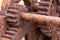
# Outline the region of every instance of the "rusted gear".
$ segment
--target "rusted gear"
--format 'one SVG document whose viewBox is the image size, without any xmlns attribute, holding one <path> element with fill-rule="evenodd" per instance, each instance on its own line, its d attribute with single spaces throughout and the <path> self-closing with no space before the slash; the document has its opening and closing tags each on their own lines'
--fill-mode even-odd
<svg viewBox="0 0 60 40">
<path fill-rule="evenodd" d="M 6 22 L 6 17 L 1 11 L 0 14 L 0 40 L 2 37 L 2 35 L 7 28 L 8 26 Z"/>
<path fill-rule="evenodd" d="M 15 3 L 14 4 L 13 3 L 8 7 L 8 9 L 7 9 L 7 14 L 6 14 L 7 18 L 6 19 L 7 19 L 7 23 L 8 23 L 9 27 L 6 29 L 6 31 L 4 32 L 2 37 L 1 40 L 19 40 L 20 39 L 19 36 L 20 36 L 19 33 L 21 33 L 20 30 L 23 32 L 23 30 L 19 29 L 21 26 L 22 23 L 20 22 L 20 13 L 19 12 L 27 12 L 27 8 L 25 6 L 18 5 L 19 4 L 15 5 Z M 23 9 L 25 9 L 24 11 Z M 12 4 L 13 4 L 13 5 Z M 20 23 L 21 23 L 21 24 Z M 22 38 L 21 39 L 22 39 Z"/>
<path fill-rule="evenodd" d="M 40 5 L 38 8 L 40 10 L 38 11 L 39 13 L 45 15 L 43 14 L 48 15 L 49 15 L 51 11 L 50 11 L 52 3 L 53 0 L 41 0 Z"/>
<path fill-rule="evenodd" d="M 22 12 L 28 12 L 28 8 L 27 10 L 26 6 L 20 5 L 16 4 L 18 5 L 12 5 L 12 6 L 8 8 L 7 12 L 9 12 L 5 15 L 7 15 L 7 19 L 8 23 L 12 25 L 13 26 L 19 26 L 20 22 L 20 14 Z M 26 10 L 23 10 L 24 9 Z M 19 12 L 20 12 L 20 13 L 19 13 Z"/>
<path fill-rule="evenodd" d="M 54 0 L 40 0 L 42 1 L 38 3 L 40 4 L 37 8 L 38 15 L 39 14 L 46 15 L 50 15 L 51 14 L 51 10 L 52 2 Z M 40 24 L 41 30 L 40 31 L 44 34 L 49 37 L 51 37 L 52 33 L 51 35 L 51 29 L 49 25 L 51 25 L 46 23 L 44 24 L 48 24 L 43 26 L 44 25 L 41 26 Z"/>
<path fill-rule="evenodd" d="M 55 3 L 53 2 L 54 0 L 41 0 L 41 2 L 40 2 L 40 6 L 37 7 L 38 8 L 38 13 L 43 15 L 50 15 L 50 16 L 59 16 L 59 14 L 55 15 L 56 14 L 56 7 L 54 6 L 55 7 L 55 10 L 54 9 L 55 13 L 52 13 L 51 9 L 52 10 L 52 7 L 53 5 L 52 4 Z M 54 32 L 52 32 L 52 27 L 51 27 L 51 24 L 44 23 L 48 25 L 44 25 L 44 24 L 43 25 L 40 25 L 41 28 L 41 30 L 40 30 L 43 34 L 45 34 L 46 36 L 51 37 L 53 36 L 52 33 L 54 33 Z M 52 14 L 51 14 L 52 13 Z M 44 26 L 43 25 L 44 25 Z M 58 26 L 58 25 L 57 25 Z M 55 30 L 55 29 L 54 30 Z"/>
<path fill-rule="evenodd" d="M 7 16 L 7 21 L 10 22 L 8 23 L 12 25 L 13 23 L 13 27 L 14 25 L 19 26 L 19 23 L 18 20 L 19 22 L 18 18 L 19 20 L 18 9 L 17 11 L 18 7 L 16 6 L 14 7 L 12 6 L 8 8 L 10 9 L 7 10 L 8 13 L 6 14 Z"/>
<path fill-rule="evenodd" d="M 46 15 L 55 16 L 59 16 L 59 15 L 56 11 L 56 5 L 55 0 L 41 0 L 40 5 L 38 8 L 39 10 L 37 11 L 41 14 Z M 57 39 L 58 40 L 59 38 L 55 27 L 52 26 L 57 26 L 58 28 L 58 25 L 53 25 L 45 23 L 46 24 L 48 25 L 42 26 L 44 25 L 41 26 L 40 24 L 41 30 L 41 32 L 47 36 L 52 38 L 52 40 L 54 39 L 55 40 Z M 52 37 L 55 35 L 57 37 Z M 54 1 L 54 2 L 53 3 L 53 1 Z M 55 4 L 55 5 L 54 6 L 54 4 Z M 53 10 L 53 8 L 54 8 L 54 9 Z M 53 11 L 54 11 L 54 12 L 53 13 Z M 55 14 L 56 14 L 57 15 L 55 15 Z M 54 30 L 56 31 L 53 31 Z"/>
<path fill-rule="evenodd" d="M 59 26 L 57 27 L 55 27 L 55 33 L 54 31 L 52 40 L 60 40 L 60 33 L 59 35 L 60 31 Z M 59 14 L 59 18 L 60 16 L 60 11 L 59 13 L 60 9 L 59 11 L 60 7 L 60 1 L 59 0 L 55 0 L 56 8 L 56 13 Z"/>
<path fill-rule="evenodd" d="M 16 5 L 14 4 L 11 7 L 8 7 L 7 13 L 6 16 L 8 17 L 6 19 L 7 19 L 7 21 L 9 24 L 10 27 L 7 28 L 6 31 L 3 33 L 3 36 L 1 40 L 19 40 L 22 39 L 22 37 L 29 33 L 28 32 L 32 29 L 35 30 L 36 28 L 33 29 L 33 28 L 30 29 L 30 28 L 28 28 L 28 26 L 27 26 L 27 29 L 25 27 L 24 28 L 20 28 L 22 26 L 20 25 L 20 11 L 22 13 L 22 12 L 28 12 L 28 9 L 26 8 L 26 6 L 19 5 L 18 4 Z M 25 10 L 22 10 L 25 9 Z M 28 31 L 26 32 L 26 31 Z M 20 36 L 20 35 L 22 35 Z M 21 23 L 22 24 L 22 23 Z M 30 27 L 30 26 L 29 26 Z M 21 34 L 22 33 L 22 34 Z"/>
<path fill-rule="evenodd" d="M 52 7 L 53 0 L 41 0 L 41 2 L 36 4 L 38 4 L 38 7 L 37 6 L 34 8 L 34 5 L 35 3 L 33 4 L 33 2 L 28 0 L 28 1 L 24 0 L 25 4 L 27 5 L 28 9 L 26 8 L 26 6 L 22 6 L 17 4 L 18 4 L 20 0 L 13 0 L 12 5 L 10 7 L 8 7 L 6 16 L 7 16 L 7 21 L 10 27 L 7 28 L 6 31 L 3 33 L 3 37 L 2 40 L 8 39 L 7 40 L 18 40 L 18 39 L 22 39 L 23 36 L 25 36 L 27 34 L 31 35 L 31 33 L 34 33 L 32 32 L 32 29 L 34 29 L 34 32 L 37 32 L 35 31 L 36 28 L 35 28 L 35 26 L 32 28 L 32 22 L 30 21 L 31 22 L 31 26 L 30 23 L 27 23 L 25 22 L 25 25 L 23 24 L 23 27 L 22 27 L 19 29 L 20 26 L 20 14 L 21 12 L 28 12 L 27 10 L 29 9 L 30 10 L 30 7 L 32 7 L 31 10 L 39 13 L 39 14 L 43 14 L 43 15 L 50 15 L 50 16 L 59 16 L 59 14 L 58 15 L 55 15 L 55 13 L 54 14 L 51 14 L 51 11 L 53 13 L 51 10 L 54 10 L 55 11 L 54 9 L 51 8 L 56 7 L 54 6 Z M 43 25 L 40 25 L 40 27 L 41 28 L 40 31 L 45 35 L 49 37 L 52 37 L 52 40 L 56 40 L 55 38 L 57 38 L 57 40 L 59 39 L 58 33 L 57 35 L 56 28 L 51 26 L 55 26 L 55 25 L 48 24 L 46 23 L 47 25 L 45 25 L 43 26 Z M 29 1 L 29 4 L 25 3 Z M 57 24 L 56 26 L 58 26 Z M 27 26 L 27 27 L 24 27 Z M 39 4 L 41 4 L 39 5 Z M 31 6 L 29 7 L 29 6 Z M 37 8 L 35 9 L 35 8 Z M 24 10 L 24 9 L 26 9 Z M 26 28 L 28 28 L 26 29 Z M 20 31 L 20 30 L 22 30 Z M 19 33 L 19 32 L 21 32 Z M 32 35 L 34 35 L 32 34 Z M 22 35 L 20 36 L 20 35 Z M 21 37 L 19 38 L 19 37 Z M 29 39 L 29 40 L 31 40 Z M 33 4 L 33 5 L 32 4 Z M 20 13 L 19 12 L 20 12 Z M 30 26 L 29 25 L 30 25 Z M 37 26 L 36 27 L 37 27 Z M 30 29 L 31 28 L 31 29 Z M 35 29 L 34 29 L 35 28 Z M 53 30 L 52 30 L 53 29 Z M 30 31 L 29 31 L 30 30 Z M 16 34 L 15 34 L 16 33 Z M 18 34 L 19 34 L 19 35 Z M 56 37 L 55 37 L 56 36 Z M 33 39 L 32 39 L 33 40 Z M 36 40 L 36 39 L 35 40 Z"/>
<path fill-rule="evenodd" d="M 8 29 L 3 33 L 2 38 L 1 40 L 18 40 L 19 39 L 18 34 L 19 36 L 19 28 L 12 27 L 8 27 Z"/>
<path fill-rule="evenodd" d="M 29 39 L 34 40 L 38 40 L 37 39 L 36 29 L 39 27 L 35 27 L 38 25 L 27 23 L 22 27 L 21 28 L 17 27 L 8 27 L 5 32 L 4 32 L 2 37 L 1 40 L 21 40 L 24 36 L 29 35 L 28 39 L 31 40 Z M 32 38 L 33 35 L 33 39 Z"/>
</svg>

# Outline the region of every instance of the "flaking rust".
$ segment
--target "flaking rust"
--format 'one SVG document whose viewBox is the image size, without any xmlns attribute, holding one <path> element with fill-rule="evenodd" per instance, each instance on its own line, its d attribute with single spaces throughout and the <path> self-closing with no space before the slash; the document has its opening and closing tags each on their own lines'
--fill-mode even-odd
<svg viewBox="0 0 60 40">
<path fill-rule="evenodd" d="M 23 0 L 24 1 L 24 5 L 19 5 L 19 3 L 21 0 L 9 0 L 9 3 L 8 0 L 4 0 L 2 4 L 2 8 L 3 8 L 1 12 L 0 13 L 0 40 L 22 40 L 23 36 L 25 39 L 26 40 L 60 40 L 60 33 L 59 35 L 60 31 L 60 28 L 59 30 L 60 27 L 59 28 L 60 23 L 60 0 L 40 0 L 40 2 L 39 2 L 36 0 Z"/>
</svg>

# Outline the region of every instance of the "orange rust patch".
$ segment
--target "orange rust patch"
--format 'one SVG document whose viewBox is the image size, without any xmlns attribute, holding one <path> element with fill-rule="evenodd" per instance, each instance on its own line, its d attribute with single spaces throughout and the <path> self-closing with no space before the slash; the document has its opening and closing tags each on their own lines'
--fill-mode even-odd
<svg viewBox="0 0 60 40">
<path fill-rule="evenodd" d="M 6 8 L 6 7 L 8 4 L 8 0 L 3 0 L 2 7 L 5 8 Z"/>
</svg>

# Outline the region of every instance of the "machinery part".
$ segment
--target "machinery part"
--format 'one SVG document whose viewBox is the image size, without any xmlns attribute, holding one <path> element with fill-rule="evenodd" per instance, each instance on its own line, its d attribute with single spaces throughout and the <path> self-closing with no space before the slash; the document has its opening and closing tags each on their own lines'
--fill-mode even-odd
<svg viewBox="0 0 60 40">
<path fill-rule="evenodd" d="M 52 15 L 51 13 L 52 4 L 53 0 L 42 0 L 39 2 L 40 5 L 37 8 L 39 14 L 42 14 L 42 15 L 50 15 L 51 14 Z M 43 25 L 41 25 L 39 27 L 41 27 L 41 30 L 40 31 L 47 36 L 49 37 L 53 37 L 51 36 L 52 34 L 51 32 L 53 31 L 51 30 L 51 25 L 47 23 L 45 23 L 46 25 L 43 26 Z M 43 23 L 44 24 L 44 23 Z"/>
<path fill-rule="evenodd" d="M 26 24 L 24 25 L 23 29 L 20 33 L 21 36 L 19 36 L 21 40 L 21 38 L 24 36 L 27 35 L 27 39 L 26 40 L 28 39 L 29 40 L 31 39 L 31 40 L 36 40 L 36 39 L 39 39 L 37 38 L 36 29 L 39 27 L 36 27 L 37 25 L 33 23 L 31 24 L 31 23 L 27 23 L 27 25 Z M 32 38 L 31 36 L 33 36 L 33 39 Z M 23 32 L 25 32 L 24 34 Z M 29 34 L 32 33 L 32 34 Z M 31 35 L 29 36 L 29 35 Z M 35 28 L 34 27 L 35 27 Z M 22 33 L 21 32 L 22 32 Z M 22 34 L 22 35 L 21 34 Z M 33 35 L 34 35 L 34 36 Z"/>
<path fill-rule="evenodd" d="M 41 0 L 40 5 L 38 8 L 40 10 L 38 11 L 39 13 L 45 15 L 43 14 L 48 15 L 49 15 L 51 11 L 52 1 L 54 0 Z"/>
<path fill-rule="evenodd" d="M 24 2 L 24 3 L 30 11 L 33 11 L 33 7 L 31 6 L 35 6 L 36 8 L 37 5 L 35 5 L 36 3 L 37 2 L 37 4 L 39 4 L 37 1 L 37 0 L 23 0 Z M 13 0 L 12 3 L 14 5 L 18 4 L 21 0 Z"/>
<path fill-rule="evenodd" d="M 17 27 L 18 28 L 12 27 L 8 27 L 6 31 L 4 32 L 1 40 L 18 40 L 19 38 L 19 33 L 20 29 Z"/>
<path fill-rule="evenodd" d="M 34 14 L 35 12 L 34 13 L 22 13 L 21 17 L 26 20 L 34 21 L 39 23 L 42 24 L 42 23 L 45 23 L 45 25 L 46 25 L 47 22 L 48 24 L 57 24 L 57 26 L 56 25 L 53 26 L 51 25 L 51 28 L 50 27 L 48 27 L 49 29 L 47 29 L 47 27 L 46 26 L 42 26 L 40 25 L 41 28 L 42 28 L 42 30 L 41 30 L 45 35 L 47 34 L 47 36 L 52 37 L 52 40 L 57 38 L 57 40 L 60 38 L 57 36 L 58 34 L 57 34 L 56 27 L 58 27 L 58 25 L 60 25 L 60 24 L 58 24 L 59 22 L 57 20 L 59 20 L 59 17 L 54 17 L 53 16 L 51 17 L 51 16 L 44 16 L 44 15 L 41 15 L 39 16 L 37 13 L 36 14 Z M 48 30 L 47 32 L 46 30 Z M 44 17 L 42 18 L 42 17 Z M 45 18 L 47 18 L 45 19 Z M 56 19 L 58 19 L 56 20 Z M 39 22 L 39 21 L 41 21 Z M 43 29 L 43 28 L 45 28 Z M 52 33 L 54 33 L 52 34 Z M 54 36 L 54 35 L 56 35 Z M 44 19 L 44 20 L 43 19 Z M 41 23 L 40 23 L 41 22 Z M 58 23 L 57 22 L 58 22 Z M 47 25 L 48 26 L 48 25 Z M 53 29 L 54 28 L 54 29 Z M 52 29 L 53 29 L 53 30 Z M 52 30 L 52 31 L 51 30 Z M 55 30 L 55 31 L 54 31 Z M 48 32 L 49 31 L 49 32 Z M 55 37 L 56 36 L 56 37 Z"/>
<path fill-rule="evenodd" d="M 25 32 L 23 30 L 25 29 L 21 30 L 22 29 L 18 29 L 21 27 L 20 22 L 20 14 L 18 14 L 20 8 L 21 11 L 19 12 L 27 12 L 25 6 L 24 7 L 22 6 L 17 5 L 19 4 L 16 5 L 12 3 L 13 5 L 12 4 L 9 8 L 8 6 L 6 17 L 7 15 L 7 23 L 8 21 L 10 28 L 9 26 L 3 34 L 3 36 L 1 40 L 19 40 L 20 38 L 19 37 L 20 35 L 19 34 L 21 33 L 20 30 L 23 32 Z M 21 10 L 24 9 L 25 8 L 25 10 Z M 19 27 L 17 28 L 14 27 Z M 25 35 L 24 33 L 23 36 Z M 15 2 L 14 1 L 14 3 L 15 3 Z M 22 24 L 22 23 L 21 22 L 21 24 Z M 22 38 L 21 37 L 21 39 L 22 39 Z"/>
<path fill-rule="evenodd" d="M 10 8 L 6 11 L 8 11 L 7 16 L 7 20 L 9 23 L 10 24 L 13 26 L 19 26 L 20 18 L 20 14 L 17 12 L 28 12 L 28 9 L 27 8 L 23 6 L 20 6 L 16 5 L 18 6 L 14 6 L 8 7 Z M 26 10 L 21 10 L 24 9 Z"/>
<path fill-rule="evenodd" d="M 13 0 L 13 2 L 12 2 L 10 7 L 8 7 L 6 17 L 7 15 L 7 20 L 10 25 L 15 27 L 20 25 L 20 16 L 19 11 L 20 13 L 23 12 L 28 12 L 28 8 L 27 10 L 26 6 L 18 5 L 18 2 L 21 0 L 15 0 L 17 1 Z M 16 2 L 16 6 L 15 4 Z M 23 10 L 24 9 L 26 10 Z"/>
<path fill-rule="evenodd" d="M 49 16 L 41 15 L 30 13 L 21 13 L 21 17 L 26 20 L 30 20 L 40 23 L 42 23 L 47 22 L 45 23 L 53 24 L 60 25 L 60 18 L 58 17 Z M 46 20 L 45 21 L 45 19 L 46 19 Z M 58 20 L 58 21 L 57 22 L 57 20 Z"/>
<path fill-rule="evenodd" d="M 19 2 L 19 0 L 18 1 L 17 0 L 16 1 L 14 0 L 13 4 L 12 4 L 12 6 L 15 6 L 15 7 L 10 7 L 8 8 L 7 20 L 10 26 L 12 26 L 13 27 L 14 26 L 14 29 L 15 27 L 19 26 L 20 23 L 19 23 L 20 17 L 18 17 L 20 15 L 17 13 L 17 14 L 15 14 L 17 11 L 14 10 L 18 10 L 19 11 L 18 9 L 14 9 L 19 7 L 16 7 L 18 5 L 17 3 Z M 36 8 L 36 5 L 38 5 L 39 7 L 38 7 L 38 11 L 39 13 L 44 15 L 45 14 L 45 15 L 50 15 L 51 10 L 50 9 L 51 9 L 51 5 L 52 5 L 52 0 L 50 0 L 47 2 L 47 0 L 43 0 L 40 3 L 41 6 L 39 6 L 39 3 L 38 3 L 35 5 L 35 8 Z M 7 33 L 11 33 L 12 34 L 10 31 L 7 30 L 8 32 Z M 55 21 L 52 22 L 53 24 L 55 24 Z M 48 23 L 51 22 L 49 19 Z M 31 5 L 28 4 L 30 7 Z M 45 22 L 45 20 L 43 20 L 44 22 L 43 23 Z M 18 24 L 18 25 L 15 25 L 15 24 Z M 14 35 L 16 39 L 16 36 Z M 46 10 L 48 11 L 46 12 Z M 22 13 L 23 11 L 21 11 Z M 34 0 L 31 1 L 34 1 Z M 32 6 L 34 5 L 35 3 Z M 39 21 L 40 19 L 38 20 Z M 52 19 L 55 20 L 55 19 Z M 6 34 L 6 33 L 3 33 Z M 10 34 L 7 34 L 10 35 Z M 41 7 L 41 6 L 43 6 Z M 46 6 L 48 6 L 46 7 Z M 11 10 L 13 10 L 11 11 Z M 41 11 L 43 11 L 41 12 Z M 44 17 L 45 18 L 45 16 Z M 36 19 L 34 18 L 34 19 Z M 60 25 L 59 23 L 58 23 Z M 42 31 L 42 32 L 44 32 Z M 28 0 L 29 1 L 29 0 Z M 31 3 L 31 2 L 30 2 Z M 34 8 L 34 7 L 33 7 Z M 13 14 L 14 14 L 14 15 Z M 17 16 L 16 16 L 17 15 Z M 33 17 L 33 16 L 32 16 Z M 24 17 L 25 18 L 25 17 Z M 39 18 L 40 18 L 40 17 Z M 54 17 L 53 18 L 54 18 Z M 27 19 L 26 19 L 27 20 Z M 34 20 L 33 20 L 34 21 Z M 51 30 L 51 29 L 50 29 Z M 54 29 L 55 30 L 55 29 Z M 6 32 L 6 31 L 5 31 Z M 14 33 L 13 33 L 14 34 Z M 4 36 L 4 35 L 3 35 Z M 13 37 L 12 37 L 13 38 Z M 4 38 L 3 39 L 4 39 Z"/>
<path fill-rule="evenodd" d="M 21 36 L 19 35 L 21 33 L 20 30 L 23 32 L 25 32 L 23 31 L 25 29 L 21 30 L 20 26 L 21 27 L 21 25 L 20 25 L 20 14 L 18 14 L 20 8 L 21 10 L 20 12 L 23 12 L 24 10 L 22 10 L 22 8 L 25 8 L 23 6 L 18 6 L 17 4 L 16 6 L 15 5 L 8 8 L 8 10 L 7 11 L 8 13 L 6 15 L 7 16 L 7 21 L 8 21 L 10 27 L 7 28 L 6 31 L 3 33 L 3 36 L 1 40 L 19 40 L 23 38 L 18 37 Z M 23 34 L 24 37 L 24 34 L 23 33 L 21 35 Z M 21 24 L 23 24 L 21 23 Z M 26 10 L 25 10 L 26 11 Z"/>
<path fill-rule="evenodd" d="M 38 0 L 26 0 L 28 1 L 23 0 L 25 4 L 29 10 L 30 11 L 35 11 L 35 8 L 36 10 L 39 5 L 40 4 L 36 1 Z M 29 4 L 28 5 L 28 3 L 29 3 Z"/>
<path fill-rule="evenodd" d="M 32 33 L 34 34 L 32 34 L 30 35 L 34 35 L 35 34 L 32 32 L 36 32 L 34 31 L 39 27 L 35 27 L 38 25 L 27 23 L 27 25 L 23 25 L 25 26 L 21 28 L 17 27 L 19 28 L 15 27 L 8 27 L 8 28 L 3 35 L 2 39 L 0 40 L 21 40 L 26 34 L 30 34 L 30 31 Z M 34 38 L 38 36 L 33 36 L 35 37 L 31 40 L 35 40 L 34 39 L 36 40 L 37 38 L 36 39 Z M 34 25 L 35 25 L 35 26 L 34 27 Z"/>
<path fill-rule="evenodd" d="M 13 26 L 15 25 L 15 26 L 19 26 L 19 20 L 21 19 L 19 18 L 19 14 L 18 14 L 18 6 L 11 6 L 11 7 L 9 7 L 7 11 L 8 13 L 6 14 L 7 15 L 7 20 L 9 22 L 9 24 L 11 24 Z M 13 24 L 13 25 L 12 24 Z"/>
<path fill-rule="evenodd" d="M 43 14 L 43 15 L 51 15 L 51 7 L 52 7 L 52 2 L 53 0 L 41 0 L 40 4 L 37 2 L 37 0 L 32 0 L 30 1 L 32 7 L 29 9 L 34 10 L 35 12 L 38 11 L 39 14 Z M 45 35 L 47 35 L 47 36 L 51 36 L 51 32 L 50 31 L 52 29 L 48 28 L 48 26 L 46 26 L 49 31 L 48 32 L 49 32 L 49 34 L 46 34 L 44 33 Z M 45 32 L 46 32 L 47 30 Z M 32 8 L 32 9 L 31 8 Z M 41 26 L 42 27 L 42 26 Z M 43 30 L 43 29 L 42 29 Z"/>
<path fill-rule="evenodd" d="M 8 26 L 6 22 L 6 18 L 0 11 L 0 40 L 2 36 L 2 35 L 7 28 Z"/>
<path fill-rule="evenodd" d="M 59 15 L 60 18 L 60 9 L 59 11 L 60 7 L 60 0 L 56 0 L 56 5 L 57 3 L 56 10 L 56 11 Z M 59 35 L 60 31 L 59 27 L 60 27 L 59 25 L 58 27 L 56 27 L 57 39 L 60 40 L 60 33 Z M 55 37 L 51 40 L 55 40 L 56 37 Z"/>
<path fill-rule="evenodd" d="M 58 16 L 59 18 L 59 13 L 55 10 L 57 10 L 57 5 L 56 1 L 53 1 L 51 9 L 51 14 L 49 15 L 54 16 Z"/>
<path fill-rule="evenodd" d="M 38 11 L 40 14 L 47 15 L 49 16 L 50 15 L 50 16 L 59 16 L 59 13 L 56 12 L 56 6 L 57 6 L 56 0 L 41 0 L 41 2 L 40 2 L 40 6 L 38 7 Z M 52 30 L 52 28 L 54 28 L 54 26 L 52 26 L 53 24 L 48 24 L 48 23 L 45 23 L 45 24 L 47 24 L 47 25 L 44 25 L 44 24 L 43 25 L 40 25 L 41 28 L 41 30 L 40 30 L 42 33 L 45 34 L 46 36 L 48 36 L 48 37 L 52 37 L 53 35 L 52 33 L 55 33 L 56 35 L 55 36 L 57 36 L 56 27 L 58 27 L 58 25 L 55 25 L 55 29 L 54 29 L 55 31 Z M 57 38 L 57 40 L 60 38 L 54 37 Z M 43 22 L 44 23 L 44 22 Z M 44 26 L 43 25 L 44 25 Z M 52 39 L 53 39 L 53 38 Z"/>
</svg>

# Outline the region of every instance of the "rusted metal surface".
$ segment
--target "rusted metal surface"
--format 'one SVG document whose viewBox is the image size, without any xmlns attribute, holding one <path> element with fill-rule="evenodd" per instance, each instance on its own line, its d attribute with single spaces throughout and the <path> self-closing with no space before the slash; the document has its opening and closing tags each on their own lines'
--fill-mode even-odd
<svg viewBox="0 0 60 40">
<path fill-rule="evenodd" d="M 7 11 L 9 12 L 6 14 L 7 15 L 7 21 L 9 22 L 9 24 L 11 24 L 13 27 L 15 24 L 16 26 L 19 25 L 18 19 L 19 19 L 19 17 L 18 14 L 17 14 L 18 10 L 17 10 L 18 8 L 16 8 L 16 6 L 15 7 L 14 6 L 11 6 Z M 18 7 L 18 6 L 17 6 Z M 15 8 L 15 9 L 14 9 Z M 11 12 L 12 12 L 12 13 Z M 18 18 L 18 19 L 17 18 Z M 13 23 L 14 23 L 14 24 Z M 12 24 L 13 24 L 13 25 Z"/>
<path fill-rule="evenodd" d="M 47 40 L 45 39 L 50 40 L 59 40 L 60 36 L 59 38 L 60 33 L 59 35 L 60 31 L 58 30 L 60 30 L 58 25 L 60 25 L 60 17 L 57 16 L 60 16 L 59 13 L 60 13 L 59 10 L 60 12 L 59 8 L 60 6 L 59 5 L 59 1 L 55 0 L 41 0 L 41 2 L 37 2 L 37 0 L 23 0 L 25 5 L 21 6 L 23 5 L 18 5 L 18 3 L 22 0 L 12 0 L 14 1 L 10 1 L 7 5 L 6 3 L 7 7 L 6 6 L 4 6 L 4 3 L 2 7 L 5 7 L 7 8 L 5 9 L 3 8 L 2 12 L 5 13 L 5 12 L 7 13 L 3 16 L 6 16 L 6 20 L 5 21 L 3 17 L 3 20 L 1 22 L 4 20 L 5 23 L 2 24 L 4 24 L 3 27 L 4 29 L 3 29 L 4 33 L 3 32 L 1 40 L 21 40 L 25 35 L 25 40 Z M 38 35 L 36 30 L 38 27 L 39 28 L 39 32 L 38 33 L 39 33 Z M 6 25 L 10 25 L 6 28 L 5 27 L 6 23 L 8 24 Z M 5 28 L 6 30 L 6 32 L 5 30 L 4 32 Z M 6 11 L 3 11 L 4 10 Z M 57 11 L 59 12 L 56 12 Z M 41 14 L 43 15 L 40 15 Z M 48 16 L 45 16 L 46 15 Z"/>
<path fill-rule="evenodd" d="M 2 40 L 5 40 L 6 39 L 6 40 L 21 40 L 26 34 L 30 34 L 31 31 L 32 33 L 35 32 L 36 29 L 39 27 L 36 27 L 38 25 L 30 24 L 30 23 L 25 24 L 22 28 L 21 27 L 19 28 L 19 27 L 18 28 L 15 28 L 15 27 L 8 27 L 8 29 L 4 33 L 2 38 Z M 35 35 L 34 38 L 32 40 L 34 40 L 35 39 Z M 35 34 L 31 34 L 31 36 Z M 37 39 L 37 35 L 36 35 L 36 39 Z M 28 39 L 30 40 L 29 38 Z M 35 28 L 34 28 L 35 27 Z"/>
<path fill-rule="evenodd" d="M 0 11 L 0 40 L 2 37 L 2 35 L 7 28 L 8 26 L 6 22 L 6 21 L 5 17 L 6 18 Z"/>
<path fill-rule="evenodd" d="M 9 13 L 6 14 L 7 18 L 7 20 L 9 24 L 10 27 L 6 28 L 9 30 L 6 30 L 3 34 L 2 40 L 6 40 L 4 39 L 9 40 L 21 40 L 27 33 L 28 35 L 30 31 L 34 31 L 35 33 L 34 29 L 35 31 L 37 27 L 35 29 L 34 27 L 36 26 L 32 27 L 33 26 L 29 24 L 29 26 L 27 23 L 26 27 L 24 24 L 23 27 L 21 24 L 23 23 L 20 21 L 20 14 L 19 16 L 18 12 L 27 12 L 28 10 L 28 9 L 24 7 L 26 6 L 20 6 L 17 4 L 18 5 L 13 5 L 10 7 L 9 8 L 7 11 Z M 34 35 L 33 33 L 31 36 Z M 26 10 L 21 10 L 24 9 Z M 21 25 L 22 27 L 21 29 Z M 14 2 L 14 4 L 15 4 L 15 3 Z M 17 20 L 16 21 L 16 19 L 17 19 Z M 15 27 L 16 27 L 16 28 L 15 29 Z M 16 32 L 15 33 L 15 31 L 16 31 Z M 35 40 L 35 37 L 34 38 Z M 33 40 L 33 39 L 32 38 L 32 40 Z"/>
<path fill-rule="evenodd" d="M 60 18 L 58 17 L 48 16 L 35 14 L 30 13 L 32 14 L 28 13 L 22 13 L 21 16 L 23 19 L 28 20 L 34 21 L 39 23 L 43 23 L 46 22 L 52 24 L 60 25 Z M 58 20 L 58 21 L 57 22 L 57 20 Z"/>
</svg>

